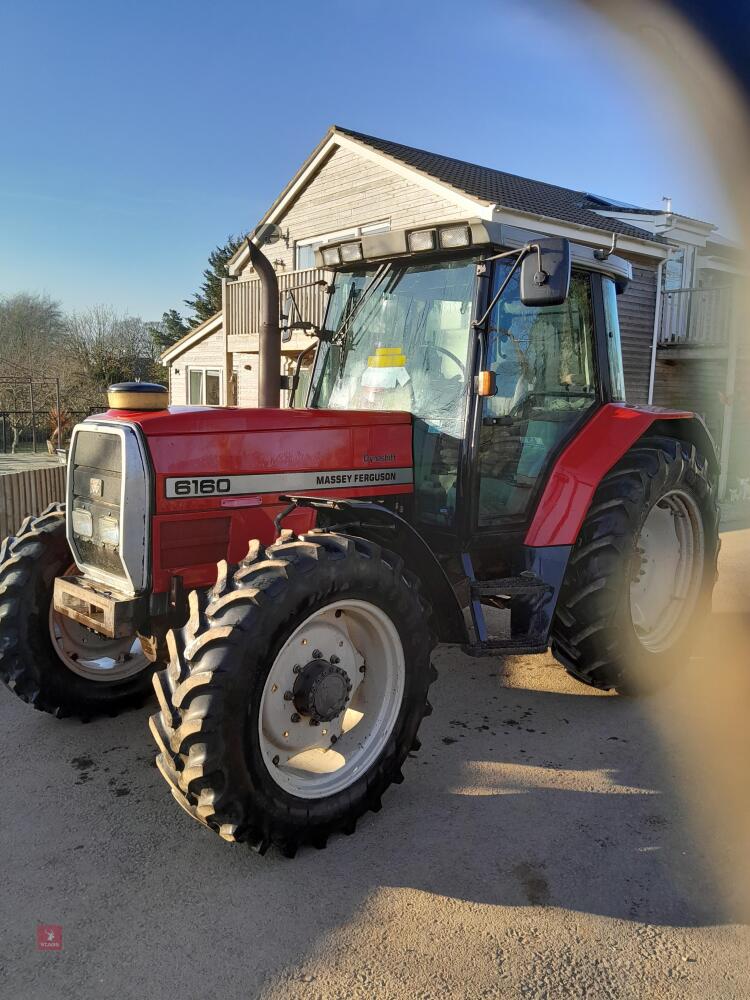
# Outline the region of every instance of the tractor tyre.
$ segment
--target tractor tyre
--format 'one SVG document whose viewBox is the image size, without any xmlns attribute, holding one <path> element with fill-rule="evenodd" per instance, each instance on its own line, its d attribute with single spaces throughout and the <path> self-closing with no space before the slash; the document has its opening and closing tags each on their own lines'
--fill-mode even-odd
<svg viewBox="0 0 750 1000">
<path fill-rule="evenodd" d="M 139 649 L 136 638 L 109 640 L 56 613 L 51 605 L 55 578 L 76 570 L 65 533 L 65 511 L 63 503 L 51 504 L 41 515 L 27 517 L 16 536 L 7 537 L 0 546 L 0 677 L 17 696 L 35 708 L 59 717 L 74 716 L 87 720 L 98 715 L 116 715 L 123 709 L 142 705 L 150 695 L 153 666 Z"/>
<path fill-rule="evenodd" d="M 551 635 L 551 651 L 574 678 L 594 687 L 632 694 L 656 689 L 684 663 L 709 610 L 717 571 L 719 511 L 708 462 L 691 443 L 668 437 L 654 436 L 639 440 L 603 479 L 596 492 L 572 552 L 557 607 Z"/>
<path fill-rule="evenodd" d="M 253 541 L 245 561 L 234 567 L 220 562 L 217 583 L 209 593 L 191 592 L 188 624 L 168 634 L 171 664 L 153 678 L 161 711 L 150 719 L 158 749 L 157 764 L 177 801 L 189 814 L 228 841 L 245 842 L 261 854 L 272 844 L 289 857 L 305 843 L 322 849 L 333 832 L 353 833 L 358 819 L 368 810 L 378 811 L 386 788 L 403 780 L 401 768 L 409 751 L 417 748 L 416 734 L 423 717 L 431 712 L 426 693 L 436 673 L 429 658 L 436 641 L 416 577 L 406 571 L 399 556 L 361 538 L 315 530 L 298 538 L 286 535 L 267 549 Z"/>
</svg>

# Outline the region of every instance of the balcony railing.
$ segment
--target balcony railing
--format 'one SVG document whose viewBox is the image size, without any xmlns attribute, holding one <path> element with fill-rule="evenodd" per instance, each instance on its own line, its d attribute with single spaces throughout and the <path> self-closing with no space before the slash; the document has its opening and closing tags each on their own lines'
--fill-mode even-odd
<svg viewBox="0 0 750 1000">
<path fill-rule="evenodd" d="M 658 342 L 660 346 L 700 346 L 719 347 L 728 345 L 732 310 L 732 287 L 725 286 L 712 288 L 687 288 L 663 291 Z"/>
<path fill-rule="evenodd" d="M 226 289 L 225 318 L 229 351 L 257 351 L 260 325 L 260 282 L 256 279 L 228 282 Z M 280 298 L 283 306 L 286 291 L 293 288 L 293 294 L 303 320 L 321 327 L 323 321 L 326 301 L 325 286 L 314 284 L 331 276 L 323 269 L 311 268 L 278 275 Z M 291 343 L 284 345 L 286 350 L 304 349 L 311 342 L 305 335 L 295 330 Z M 299 318 L 295 312 L 293 322 Z"/>
</svg>

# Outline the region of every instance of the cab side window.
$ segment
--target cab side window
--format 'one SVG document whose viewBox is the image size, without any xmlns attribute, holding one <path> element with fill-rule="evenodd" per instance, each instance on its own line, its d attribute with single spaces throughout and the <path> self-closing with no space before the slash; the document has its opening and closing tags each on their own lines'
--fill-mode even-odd
<svg viewBox="0 0 750 1000">
<path fill-rule="evenodd" d="M 595 371 L 593 353 L 593 317 L 589 274 L 574 271 L 568 300 L 558 307 L 531 308 L 520 303 L 518 273 L 514 276 L 491 314 L 485 366 L 496 373 L 497 393 L 483 400 L 479 453 L 479 525 L 488 527 L 507 517 L 525 514 L 535 485 L 548 458 L 596 400 Z M 495 276 L 495 288 L 501 283 L 507 271 L 500 267 Z"/>
</svg>

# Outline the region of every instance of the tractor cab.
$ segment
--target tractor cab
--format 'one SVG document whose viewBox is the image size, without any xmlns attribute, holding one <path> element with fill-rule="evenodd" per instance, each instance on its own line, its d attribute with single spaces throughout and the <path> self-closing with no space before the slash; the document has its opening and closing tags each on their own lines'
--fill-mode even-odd
<svg viewBox="0 0 750 1000">
<path fill-rule="evenodd" d="M 550 465 L 579 427 L 604 403 L 625 400 L 616 298 L 631 276 L 630 264 L 619 258 L 495 223 L 470 222 L 376 235 L 320 247 L 318 265 L 335 269 L 335 275 L 319 344 L 300 359 L 295 405 L 334 410 L 406 410 L 413 415 L 414 492 L 409 518 L 437 552 L 450 557 L 459 573 L 458 553 L 469 551 L 482 576 L 516 571 L 508 558 L 519 546 L 502 544 L 497 534 L 522 537 L 530 522 Z"/>
</svg>

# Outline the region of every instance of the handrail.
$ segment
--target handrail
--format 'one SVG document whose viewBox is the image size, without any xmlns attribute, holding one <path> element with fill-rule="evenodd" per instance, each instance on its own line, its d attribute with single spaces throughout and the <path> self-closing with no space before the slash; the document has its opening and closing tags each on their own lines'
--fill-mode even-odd
<svg viewBox="0 0 750 1000">
<path fill-rule="evenodd" d="M 663 290 L 661 300 L 661 312 L 658 342 L 660 346 L 724 346 L 728 343 L 732 312 L 733 287 L 729 286 L 719 286 L 710 288 L 683 288 Z"/>
<path fill-rule="evenodd" d="M 260 330 L 260 282 L 253 278 L 226 283 L 225 318 L 227 336 L 255 334 Z M 297 270 L 278 275 L 279 294 L 282 304 L 286 290 L 294 287 L 294 295 L 299 310 L 306 320 L 317 326 L 321 326 L 326 303 L 325 286 L 316 283 L 329 277 L 329 272 L 322 268 L 310 268 Z"/>
</svg>

